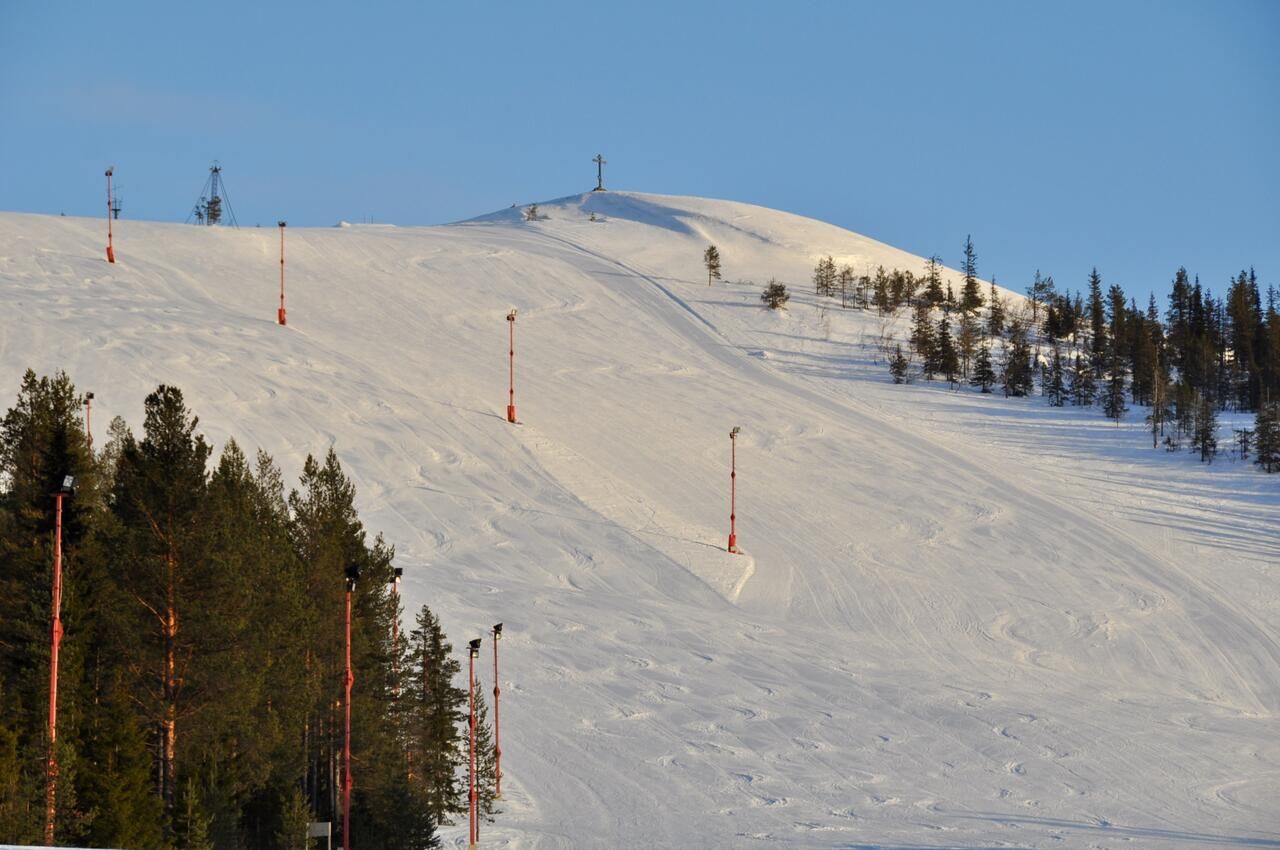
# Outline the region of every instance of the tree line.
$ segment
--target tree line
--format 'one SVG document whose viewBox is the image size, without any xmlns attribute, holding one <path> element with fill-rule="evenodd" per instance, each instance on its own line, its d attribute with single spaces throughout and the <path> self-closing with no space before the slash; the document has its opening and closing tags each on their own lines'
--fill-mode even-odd
<svg viewBox="0 0 1280 850">
<path fill-rule="evenodd" d="M 370 850 L 436 846 L 435 829 L 465 812 L 466 690 L 453 683 L 461 668 L 436 616 L 424 606 L 394 644 L 391 623 L 401 614 L 392 587 L 394 550 L 379 534 L 370 540 L 354 508 L 355 491 L 332 448 L 321 458 L 308 456 L 298 486 L 290 489 L 272 458 L 260 450 L 252 458 L 230 440 L 216 460 L 179 388 L 162 385 L 146 398 L 140 437 L 119 417 L 111 423 L 105 446 L 93 452 L 81 422 L 83 399 L 65 373 L 39 378 L 29 370 L 0 427 L 0 844 L 40 844 L 44 835 L 49 698 L 51 573 L 56 483 L 74 475 L 75 493 L 63 502 L 64 587 L 58 701 L 56 832 L 59 844 L 156 850 L 302 850 L 308 821 L 340 822 L 345 573 L 359 568 L 353 599 L 352 841 Z M 492 819 L 495 772 L 491 753 L 482 759 L 482 810 Z"/>
<path fill-rule="evenodd" d="M 904 384 L 917 374 L 927 380 L 942 378 L 956 385 L 967 383 L 988 394 L 998 386 L 1006 396 L 1029 396 L 1038 389 L 1051 405 L 1099 406 L 1105 415 L 1119 422 L 1133 405 L 1145 407 L 1154 445 L 1174 450 L 1186 443 L 1207 462 L 1218 452 L 1218 412 L 1255 412 L 1254 428 L 1234 431 L 1235 448 L 1242 457 L 1253 457 L 1266 472 L 1280 471 L 1280 295 L 1273 284 L 1263 293 L 1254 270 L 1242 271 L 1229 282 L 1225 296 L 1218 298 L 1180 267 L 1174 275 L 1163 318 L 1153 293 L 1143 309 L 1116 283 L 1105 287 L 1098 269 L 1092 270 L 1083 293 L 1058 289 L 1052 277 L 1036 276 L 1026 290 L 1026 304 L 1005 305 L 992 280 L 985 298 L 979 281 L 972 239 L 965 240 L 961 292 L 941 283 L 939 259 L 932 257 L 919 277 L 908 271 L 878 269 L 874 275 L 854 275 L 848 266 L 837 271 L 831 257 L 820 260 L 813 273 L 816 294 L 841 298 L 843 304 L 893 315 L 903 308 L 912 309 L 912 326 L 905 350 L 900 342 L 885 351 L 893 381 Z"/>
</svg>

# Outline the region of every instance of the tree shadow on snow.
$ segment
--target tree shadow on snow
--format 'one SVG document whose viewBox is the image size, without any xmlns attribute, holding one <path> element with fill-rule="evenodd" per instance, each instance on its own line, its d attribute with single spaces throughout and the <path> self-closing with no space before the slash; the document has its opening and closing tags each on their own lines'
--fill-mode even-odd
<svg viewBox="0 0 1280 850">
<path fill-rule="evenodd" d="M 1104 821 L 1075 821 L 1057 818 L 977 813 L 969 815 L 953 815 L 958 818 L 978 820 L 1015 828 L 1026 826 L 1080 834 L 1095 838 L 1111 837 L 1121 839 L 1151 839 L 1172 842 L 1185 842 L 1195 846 L 1280 848 L 1280 837 L 1215 835 L 1206 833 L 1151 827 L 1138 827 L 1120 826 Z M 850 849 L 859 848 L 866 850 L 923 850 L 923 848 L 904 848 L 891 845 L 851 845 Z M 963 850 L 975 850 L 965 846 Z M 958 845 L 957 850 L 964 846 Z"/>
</svg>

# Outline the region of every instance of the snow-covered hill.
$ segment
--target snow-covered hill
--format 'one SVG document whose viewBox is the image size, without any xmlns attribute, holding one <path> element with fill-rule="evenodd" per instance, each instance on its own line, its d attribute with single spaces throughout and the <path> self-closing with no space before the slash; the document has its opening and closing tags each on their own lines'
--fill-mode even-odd
<svg viewBox="0 0 1280 850">
<path fill-rule="evenodd" d="M 103 262 L 103 221 L 0 213 L 0 392 L 15 393 L 23 369 L 66 369 L 81 389 L 95 391 L 95 432 L 117 413 L 138 425 L 143 397 L 161 381 L 182 387 L 210 439 L 266 448 L 293 475 L 306 455 L 334 444 L 359 490 L 361 518 L 396 545 L 409 610 L 426 601 L 439 613 L 456 647 L 503 620 L 504 812 L 481 843 L 509 847 L 1121 847 L 1280 846 L 1280 493 L 1275 482 L 1238 463 L 1202 467 L 1184 456 L 1146 451 L 1139 425 L 1116 427 L 1094 413 L 887 382 L 878 344 L 907 325 L 815 300 L 807 283 L 818 256 L 864 268 L 924 269 L 922 258 L 806 218 L 726 201 L 606 192 L 539 204 L 543 219 L 524 223 L 519 208 L 444 227 L 288 229 L 288 328 L 275 326 L 279 233 L 120 221 L 116 229 L 117 265 Z M 739 555 L 727 554 L 729 428 L 738 425 Z M 505 423 L 507 312 L 515 306 L 518 428 Z M 770 276 L 797 287 L 789 311 L 762 310 L 758 292 Z M 719 246 L 727 281 L 708 286 L 700 258 L 708 242 Z"/>
</svg>

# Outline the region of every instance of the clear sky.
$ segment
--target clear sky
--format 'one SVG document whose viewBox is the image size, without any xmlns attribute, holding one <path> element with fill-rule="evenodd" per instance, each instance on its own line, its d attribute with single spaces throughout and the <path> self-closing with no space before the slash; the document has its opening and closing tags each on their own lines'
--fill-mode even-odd
<svg viewBox="0 0 1280 850">
<path fill-rule="evenodd" d="M 1234 271 L 1255 265 L 1263 282 L 1280 284 L 1280 2 L 752 2 L 353 2 L 51 2 L 4 0 L 0 19 L 0 209 L 78 215 L 102 214 L 105 166 L 114 163 L 125 217 L 183 221 L 196 200 L 212 160 L 221 160 L 232 206 L 241 224 L 329 225 L 341 220 L 420 224 L 446 222 L 592 188 L 595 153 L 604 153 L 609 188 L 726 198 L 802 213 L 955 265 L 967 233 L 975 239 L 980 273 L 1021 291 L 1038 267 L 1064 287 L 1081 288 L 1091 265 L 1140 299 L 1154 287 L 1162 303 L 1174 270 L 1182 264 L 1220 294 Z"/>
</svg>

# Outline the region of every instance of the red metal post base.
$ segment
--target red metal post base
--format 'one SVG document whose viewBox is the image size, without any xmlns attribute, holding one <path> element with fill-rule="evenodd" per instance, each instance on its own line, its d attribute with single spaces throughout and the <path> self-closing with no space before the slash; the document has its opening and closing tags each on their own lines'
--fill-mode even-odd
<svg viewBox="0 0 1280 850">
<path fill-rule="evenodd" d="M 278 309 L 278 324 L 283 326 L 287 324 L 286 315 L 286 311 L 283 307 Z"/>
<path fill-rule="evenodd" d="M 106 250 L 107 252 L 107 262 L 115 264 L 115 257 L 113 247 L 109 245 Z"/>
<path fill-rule="evenodd" d="M 516 414 L 514 405 L 507 405 L 507 421 L 510 423 L 516 423 Z"/>
<path fill-rule="evenodd" d="M 728 552 L 733 553 L 738 553 L 736 542 L 736 534 L 730 534 L 728 542 Z"/>
</svg>

